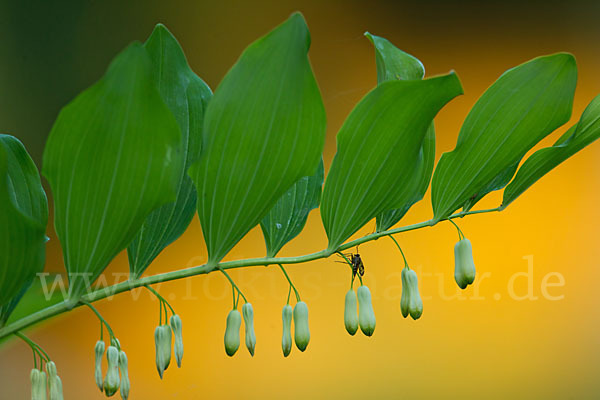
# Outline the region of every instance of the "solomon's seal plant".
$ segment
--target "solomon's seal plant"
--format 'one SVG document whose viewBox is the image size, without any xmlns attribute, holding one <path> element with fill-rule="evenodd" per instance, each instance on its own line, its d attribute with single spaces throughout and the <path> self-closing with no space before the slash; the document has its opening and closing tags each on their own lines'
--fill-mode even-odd
<svg viewBox="0 0 600 400">
<path fill-rule="evenodd" d="M 349 289 L 345 297 L 344 320 L 344 324 L 347 331 L 350 335 L 354 335 L 358 329 L 359 320 L 357 310 L 357 294 L 353 289 Z"/>
<path fill-rule="evenodd" d="M 468 239 L 464 238 L 457 242 L 454 249 L 455 255 L 455 272 L 454 274 L 456 282 L 461 289 L 465 289 L 469 285 L 473 283 L 475 278 L 475 267 L 473 259 L 471 242 Z"/>
<path fill-rule="evenodd" d="M 104 355 L 105 349 L 105 345 L 104 341 L 100 340 L 95 344 L 95 380 L 96 384 L 101 392 L 103 391 L 103 382 L 102 363 L 102 359 Z"/>
<path fill-rule="evenodd" d="M 254 356 L 256 342 L 256 338 L 254 328 L 253 309 L 251 303 L 247 303 L 242 306 L 242 314 L 244 319 L 245 329 L 245 340 L 246 346 L 251 356 Z"/>
<path fill-rule="evenodd" d="M 161 378 L 170 362 L 172 350 L 179 367 L 183 358 L 182 319 L 152 285 L 218 271 L 231 283 L 233 304 L 225 325 L 224 349 L 230 357 L 238 351 L 243 313 L 246 346 L 253 356 L 256 342 L 252 307 L 226 270 L 254 266 L 273 266 L 282 272 L 289 286 L 287 302 L 282 311 L 282 352 L 286 358 L 292 350 L 292 319 L 296 346 L 303 352 L 309 344 L 308 308 L 283 266 L 341 255 L 350 267 L 351 283 L 345 299 L 344 326 L 352 336 L 359 326 L 365 335 L 374 335 L 375 317 L 369 289 L 362 283 L 365 264 L 358 253 L 349 259 L 342 252 L 387 235 L 396 241 L 394 235 L 451 221 L 460 233 L 455 249 L 455 280 L 463 290 L 476 279 L 471 247 L 455 221 L 470 215 L 502 211 L 537 180 L 600 136 L 600 97 L 594 98 L 576 123 L 551 146 L 524 157 L 537 144 L 570 119 L 577 76 L 576 58 L 566 52 L 540 56 L 504 72 L 480 97 L 461 126 L 456 147 L 435 163 L 435 115 L 464 91 L 456 72 L 426 78 L 423 64 L 382 37 L 366 33 L 376 52 L 377 85 L 358 102 L 337 134 L 337 151 L 326 176 L 322 157 L 325 138 L 326 115 L 318 85 L 309 61 L 310 35 L 303 16 L 297 13 L 247 48 L 214 92 L 190 69 L 179 42 L 159 23 L 145 43 L 133 42 L 114 58 L 103 77 L 62 108 L 46 142 L 41 173 L 49 182 L 54 202 L 54 228 L 60 241 L 69 284 L 68 297 L 48 303 L 35 292 L 36 274 L 44 270 L 48 204 L 38 171 L 23 145 L 13 136 L 0 134 L 0 339 L 17 336 L 33 349 L 33 369 L 30 374 L 32 399 L 62 399 L 62 383 L 48 354 L 21 331 L 55 315 L 85 306 L 98 317 L 101 329 L 89 375 L 108 397 L 119 391 L 125 400 L 130 394 L 127 358 L 110 326 L 91 303 L 144 286 L 158 298 L 159 319 L 155 334 L 156 367 Z M 207 264 L 144 277 L 144 272 L 157 255 L 185 231 L 197 213 L 207 248 Z M 328 242 L 326 249 L 294 257 L 277 257 L 282 247 L 301 233 L 311 209 L 319 208 Z M 401 314 L 417 320 L 423 311 L 416 275 L 403 255 Z M 260 224 L 266 245 L 265 257 L 223 262 L 223 258 L 251 229 Z M 96 289 L 92 285 L 117 254 L 126 248 L 129 260 L 129 278 L 111 286 Z M 411 206 L 423 198 L 431 182 L 432 219 L 411 225 L 397 226 Z M 486 194 L 504 188 L 502 204 L 492 209 L 473 209 Z M 24 298 L 40 307 L 17 319 L 12 313 Z M 375 219 L 375 232 L 349 240 L 361 228 Z M 103 377 L 102 360 L 106 353 L 107 371 Z M 358 275 L 360 284 L 355 293 L 353 283 Z M 105 352 L 104 330 L 109 334 Z M 296 305 L 289 304 L 293 290 Z"/>
<path fill-rule="evenodd" d="M 155 328 L 154 336 L 155 340 L 156 367 L 160 377 L 162 379 L 164 372 L 168 367 L 170 363 L 171 355 L 171 350 L 172 336 L 171 327 L 168 325 L 160 325 Z"/>
<path fill-rule="evenodd" d="M 104 391 L 107 397 L 111 397 L 116 393 L 120 386 L 119 363 L 119 351 L 116 347 L 112 345 L 108 347 L 106 354 L 107 362 L 107 370 L 103 385 Z"/>
<path fill-rule="evenodd" d="M 284 357 L 286 357 L 290 354 L 292 347 L 292 343 L 291 328 L 293 311 L 292 307 L 287 303 L 282 310 L 282 323 L 283 327 L 282 340 L 282 349 Z"/>
<path fill-rule="evenodd" d="M 230 311 L 227 317 L 226 324 L 226 328 L 224 338 L 225 350 L 227 355 L 231 357 L 236 353 L 239 347 L 240 343 L 240 334 L 241 320 L 242 318 L 240 312 L 236 309 Z"/>
<path fill-rule="evenodd" d="M 310 335 L 308 319 L 308 307 L 306 303 L 302 301 L 295 304 L 293 311 L 294 331 L 294 339 L 297 348 L 301 351 L 305 351 L 309 343 L 310 339 Z"/>
<path fill-rule="evenodd" d="M 371 295 L 370 291 L 367 286 L 361 285 L 357 290 L 357 295 L 359 307 L 359 325 L 363 333 L 367 336 L 372 336 L 375 329 L 376 321 L 374 312 L 371 300 Z"/>
<path fill-rule="evenodd" d="M 418 279 L 415 271 L 406 266 L 405 266 L 401 272 L 402 288 L 401 302 L 400 306 L 402 315 L 406 318 L 409 314 L 415 320 L 421 317 L 423 310 L 423 306 L 418 287 Z"/>
<path fill-rule="evenodd" d="M 121 350 L 119 353 L 119 359 L 118 364 L 121 375 L 120 393 L 123 400 L 127 400 L 129 394 L 130 388 L 130 384 L 128 372 L 128 360 L 125 352 Z"/>
<path fill-rule="evenodd" d="M 175 338 L 174 345 L 174 354 L 179 369 L 182 363 L 183 353 L 182 323 L 181 318 L 177 315 L 172 315 L 170 319 L 170 324 L 173 334 Z"/>
</svg>

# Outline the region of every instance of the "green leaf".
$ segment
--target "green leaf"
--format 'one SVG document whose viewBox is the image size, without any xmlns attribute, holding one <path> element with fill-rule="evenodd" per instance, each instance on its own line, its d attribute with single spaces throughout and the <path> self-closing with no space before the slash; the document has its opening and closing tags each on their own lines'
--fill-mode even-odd
<svg viewBox="0 0 600 400">
<path fill-rule="evenodd" d="M 411 180 L 418 172 L 420 152 L 426 132 L 436 114 L 447 103 L 462 92 L 460 81 L 453 72 L 447 75 L 424 80 L 390 81 L 382 83 L 364 97 L 352 111 L 337 135 L 337 151 L 324 186 L 321 209 L 322 218 L 329 240 L 329 251 L 333 251 L 367 222 L 384 211 L 403 207 L 414 195 L 413 186 L 400 184 Z"/>
<path fill-rule="evenodd" d="M 429 185 L 435 162 L 435 130 L 433 122 L 428 129 L 423 142 L 417 162 L 417 172 L 406 181 L 400 184 L 413 186 L 413 194 L 402 207 L 384 211 L 376 217 L 376 230 L 379 232 L 387 230 L 397 223 L 403 217 L 413 204 L 422 199 Z M 387 39 L 373 35 L 368 32 L 364 34 L 371 40 L 375 48 L 378 83 L 393 80 L 402 80 L 423 79 L 425 72 L 423 65 L 417 58 L 397 48 Z"/>
<path fill-rule="evenodd" d="M 25 286 L 20 294 L 20 301 L 14 310 L 7 322 L 9 323 L 25 317 L 43 309 L 63 301 L 66 294 L 66 288 L 62 291 L 63 288 L 53 286 L 54 280 L 61 280 L 63 276 L 56 274 L 44 274 L 44 277 L 37 276 Z"/>
<path fill-rule="evenodd" d="M 45 245 L 46 241 L 45 230 L 47 218 L 47 209 L 42 200 L 43 192 L 37 171 L 32 161 L 20 143 L 13 138 L 3 135 L 0 140 L 0 319 L 5 320 L 16 303 L 19 292 L 35 275 L 43 269 L 45 257 Z"/>
<path fill-rule="evenodd" d="M 435 158 L 435 130 L 433 121 L 426 132 L 417 162 L 417 169 L 413 176 L 409 177 L 407 181 L 407 185 L 411 185 L 412 189 L 406 189 L 414 194 L 406 202 L 403 207 L 386 211 L 378 215 L 376 219 L 376 231 L 381 232 L 389 229 L 401 220 L 408 211 L 412 205 L 421 200 L 424 196 L 429 185 L 434 168 Z"/>
<path fill-rule="evenodd" d="M 0 134 L 0 146 L 3 146 L 6 152 L 8 167 L 8 190 L 14 205 L 23 213 L 37 221 L 46 228 L 48 220 L 48 205 L 47 198 L 42 186 L 39 173 L 36 166 L 23 145 L 18 139 L 10 135 Z"/>
<path fill-rule="evenodd" d="M 455 150 L 442 155 L 434 174 L 432 186 L 432 201 L 434 213 L 434 220 L 438 221 L 448 216 L 461 207 L 467 211 L 487 193 L 504 187 L 514 175 L 519 162 L 528 150 L 570 118 L 577 77 L 575 58 L 571 54 L 560 53 L 554 55 L 539 57 L 507 71 L 482 95 L 468 115 L 461 129 Z"/>
<path fill-rule="evenodd" d="M 220 84 L 208 106 L 204 122 L 203 153 L 201 159 L 190 168 L 189 172 L 199 193 L 198 212 L 207 246 L 209 265 L 215 265 L 251 229 L 258 224 L 279 198 L 300 178 L 314 173 L 321 158 L 325 135 L 325 113 L 323 103 L 307 57 L 310 41 L 308 29 L 302 16 L 296 12 L 285 22 L 247 48 Z"/>
<path fill-rule="evenodd" d="M 181 236 L 189 225 L 195 213 L 197 196 L 193 182 L 186 172 L 189 166 L 199 158 L 202 144 L 202 126 L 205 110 L 212 93 L 209 87 L 190 69 L 182 49 L 175 38 L 162 24 L 158 24 L 144 46 L 152 62 L 153 73 L 160 95 L 175 117 L 182 135 L 184 167 L 178 177 L 176 202 L 166 204 L 155 210 L 148 216 L 142 227 L 128 248 L 131 278 L 138 278 L 161 251 Z"/>
<path fill-rule="evenodd" d="M 397 48 L 385 38 L 376 36 L 366 32 L 365 35 L 372 43 L 375 49 L 377 76 L 378 85 L 384 81 L 423 79 L 425 72 L 423 64 L 415 57 Z"/>
<path fill-rule="evenodd" d="M 538 150 L 525 161 L 519 170 L 515 178 L 506 188 L 503 195 L 503 202 L 501 208 L 505 208 L 528 188 L 538 180 L 558 165 L 600 137 L 600 95 L 594 98 L 584 111 L 578 123 L 572 127 L 551 147 Z"/>
<path fill-rule="evenodd" d="M 261 226 L 267 249 L 267 257 L 274 257 L 285 244 L 293 239 L 301 232 L 305 225 L 310 211 L 319 207 L 324 176 L 324 169 L 322 159 L 314 175 L 302 177 L 286 192 L 282 196 L 261 221 Z"/>
<path fill-rule="evenodd" d="M 54 195 L 56 232 L 61 242 L 70 285 L 70 297 L 77 300 L 102 272 L 111 260 L 130 243 L 152 210 L 175 199 L 177 184 L 183 164 L 179 128 L 173 115 L 162 100 L 155 83 L 153 66 L 147 53 L 139 43 L 133 43 L 117 56 L 102 79 L 81 94 L 61 111 L 51 131 L 44 154 L 43 173 L 50 183 Z"/>
</svg>

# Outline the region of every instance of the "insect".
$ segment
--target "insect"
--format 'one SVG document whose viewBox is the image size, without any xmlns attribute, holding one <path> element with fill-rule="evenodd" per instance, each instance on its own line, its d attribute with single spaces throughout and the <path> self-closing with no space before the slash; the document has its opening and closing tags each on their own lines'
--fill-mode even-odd
<svg viewBox="0 0 600 400">
<path fill-rule="evenodd" d="M 352 270 L 352 274 L 353 280 L 357 274 L 361 277 L 364 276 L 364 264 L 360 255 L 358 252 L 358 247 L 356 253 L 345 254 L 342 256 L 348 258 L 349 256 Z"/>
</svg>

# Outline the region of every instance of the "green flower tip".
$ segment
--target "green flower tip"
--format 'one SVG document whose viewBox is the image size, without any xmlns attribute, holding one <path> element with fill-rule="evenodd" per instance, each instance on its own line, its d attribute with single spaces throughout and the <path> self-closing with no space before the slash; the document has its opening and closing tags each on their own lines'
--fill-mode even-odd
<svg viewBox="0 0 600 400">
<path fill-rule="evenodd" d="M 359 310 L 359 325 L 363 333 L 367 336 L 372 336 L 374 332 L 376 324 L 376 320 L 372 304 L 371 294 L 369 289 L 366 285 L 361 285 L 357 290 L 357 295 Z"/>
<path fill-rule="evenodd" d="M 476 275 L 475 267 L 473 259 L 471 242 L 465 238 L 456 243 L 454 248 L 455 258 L 455 272 L 454 274 L 456 283 L 461 289 L 465 289 L 469 285 L 473 283 Z"/>
<path fill-rule="evenodd" d="M 402 314 L 405 318 L 409 315 L 415 320 L 421 317 L 423 310 L 423 304 L 418 287 L 418 279 L 415 271 L 408 268 L 403 268 L 401 275 L 402 283 L 401 310 Z"/>
</svg>

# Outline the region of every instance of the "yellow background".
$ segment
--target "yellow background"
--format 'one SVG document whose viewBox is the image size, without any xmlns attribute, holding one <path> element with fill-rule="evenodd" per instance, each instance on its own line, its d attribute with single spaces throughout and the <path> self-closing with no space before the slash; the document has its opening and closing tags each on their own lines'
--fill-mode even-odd
<svg viewBox="0 0 600 400">
<path fill-rule="evenodd" d="M 254 359 L 243 346 L 232 359 L 223 350 L 224 321 L 231 306 L 230 288 L 219 273 L 158 286 L 183 319 L 185 351 L 182 370 L 171 364 L 161 383 L 154 364 L 153 332 L 158 320 L 158 304 L 145 290 L 127 294 L 97 303 L 100 312 L 108 319 L 130 359 L 131 399 L 386 398 L 596 398 L 600 387 L 600 310 L 597 297 L 599 256 L 600 145 L 594 143 L 539 182 L 503 212 L 466 218 L 458 223 L 473 244 L 480 293 L 471 286 L 459 296 L 453 278 L 453 247 L 458 235 L 449 223 L 397 236 L 411 264 L 418 270 L 425 314 L 417 321 L 402 318 L 399 308 L 401 256 L 388 238 L 360 246 L 366 268 L 365 282 L 371 289 L 378 324 L 373 337 L 349 336 L 343 326 L 343 303 L 349 277 L 347 268 L 328 259 L 287 268 L 310 310 L 311 341 L 305 354 L 295 349 L 287 360 L 281 354 L 281 314 L 288 288 L 278 268 L 254 267 L 230 273 L 254 306 L 257 346 Z M 478 97 L 503 71 L 536 56 L 566 50 L 576 55 L 580 73 L 571 124 L 600 90 L 599 4 L 592 2 L 517 2 L 485 3 L 353 1 L 205 2 L 188 1 L 86 2 L 0 2 L 0 130 L 22 139 L 39 165 L 44 141 L 59 108 L 101 76 L 111 58 L 132 39 L 145 40 L 156 22 L 164 22 L 180 42 L 194 71 L 214 89 L 245 46 L 298 10 L 304 13 L 312 35 L 311 60 L 329 118 L 324 158 L 328 167 L 335 152 L 335 134 L 352 107 L 376 82 L 373 48 L 363 34 L 366 30 L 386 38 L 422 60 L 429 76 L 456 70 L 466 93 L 453 101 L 437 116 L 437 155 L 453 149 L 462 121 Z M 78 309 L 31 330 L 31 337 L 40 343 L 57 363 L 67 399 L 104 399 L 94 385 L 93 348 L 98 336 L 98 321 L 88 309 Z M 14 341 L 0 349 L 0 399 L 28 399 L 31 352 L 21 341 Z M 148 275 L 203 263 L 207 259 L 197 218 L 182 238 L 161 254 L 147 271 Z M 302 235 L 282 249 L 281 255 L 304 255 L 327 247 L 319 213 L 313 212 Z M 227 256 L 227 260 L 263 256 L 265 251 L 260 229 L 254 230 Z M 47 271 L 64 271 L 59 243 L 50 227 Z M 405 225 L 431 218 L 429 195 L 402 220 Z M 527 272 L 531 257 L 533 300 L 516 298 L 527 293 L 528 283 L 523 274 L 516 277 L 513 297 L 508 285 L 517 272 Z M 541 291 L 544 277 L 549 273 L 561 273 L 565 286 L 547 288 L 552 300 Z M 106 272 L 127 272 L 126 255 L 120 255 Z M 485 198 L 477 208 L 497 207 L 501 198 L 498 192 Z M 566 128 L 562 128 L 541 143 L 549 146 Z M 358 234 L 372 232 L 373 222 Z"/>
</svg>

